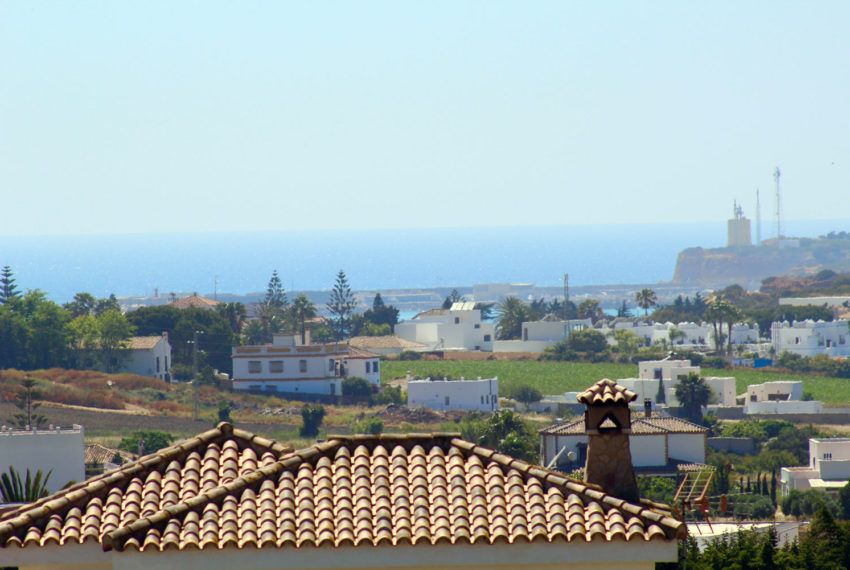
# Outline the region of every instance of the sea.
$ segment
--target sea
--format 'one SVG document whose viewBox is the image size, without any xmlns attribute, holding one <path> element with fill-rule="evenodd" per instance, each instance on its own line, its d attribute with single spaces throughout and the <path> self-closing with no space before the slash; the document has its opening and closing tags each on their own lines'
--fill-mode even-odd
<svg viewBox="0 0 850 570">
<path fill-rule="evenodd" d="M 689 247 L 717 247 L 725 244 L 726 222 L 698 222 L 498 227 L 437 229 L 238 232 L 0 237 L 0 266 L 11 265 L 20 289 L 41 289 L 58 302 L 66 302 L 78 291 L 87 291 L 97 296 L 151 296 L 156 292 L 240 294 L 263 291 L 273 269 L 277 270 L 289 291 L 330 289 L 338 270 L 345 270 L 353 289 L 360 290 L 470 286 L 476 283 L 522 282 L 545 286 L 559 286 L 564 273 L 569 273 L 572 286 L 658 283 L 672 279 L 678 252 Z M 833 231 L 850 231 L 850 220 L 786 221 L 783 234 L 798 237 L 815 237 Z M 773 237 L 765 227 L 764 238 Z"/>
</svg>

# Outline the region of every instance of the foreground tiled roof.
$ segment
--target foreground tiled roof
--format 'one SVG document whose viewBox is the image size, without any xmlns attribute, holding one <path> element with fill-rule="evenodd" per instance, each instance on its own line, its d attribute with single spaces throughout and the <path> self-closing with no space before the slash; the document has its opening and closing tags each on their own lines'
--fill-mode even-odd
<svg viewBox="0 0 850 570">
<path fill-rule="evenodd" d="M 238 547 L 289 548 L 316 546 L 484 543 L 672 540 L 684 534 L 684 525 L 662 509 L 644 504 L 634 505 L 604 494 L 597 488 L 458 439 L 453 434 L 424 434 L 336 437 L 303 450 L 281 455 L 281 449 L 266 442 L 249 441 L 226 423 L 219 428 L 109 474 L 0 517 L 0 545 L 32 547 L 54 543 L 100 541 L 105 549 L 159 550 Z"/>
<path fill-rule="evenodd" d="M 578 402 L 589 405 L 597 404 L 618 403 L 629 403 L 637 398 L 637 394 L 609 379 L 602 379 L 583 392 L 579 393 L 577 397 Z"/>
<path fill-rule="evenodd" d="M 631 433 L 635 435 L 662 434 L 674 434 L 707 433 L 706 428 L 679 418 L 654 416 L 647 418 L 641 413 L 632 412 Z M 584 418 L 555 425 L 539 430 L 539 434 L 550 435 L 584 435 L 586 432 Z"/>
</svg>

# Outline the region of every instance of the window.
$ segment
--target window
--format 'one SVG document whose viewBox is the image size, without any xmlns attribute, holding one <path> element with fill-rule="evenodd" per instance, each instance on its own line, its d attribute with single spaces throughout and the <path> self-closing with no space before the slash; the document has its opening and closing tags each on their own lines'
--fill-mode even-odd
<svg viewBox="0 0 850 570">
<path fill-rule="evenodd" d="M 371 373 L 371 363 L 368 361 L 367 360 L 365 367 L 366 365 L 366 372 L 367 374 Z"/>
<path fill-rule="evenodd" d="M 753 402 L 757 402 L 757 396 L 754 394 L 753 393 L 750 397 L 750 401 Z"/>
<path fill-rule="evenodd" d="M 372 364 L 372 369 L 373 373 L 378 373 L 379 371 L 379 363 L 378 361 L 374 361 Z"/>
<path fill-rule="evenodd" d="M 169 372 L 168 356 L 166 355 L 164 358 L 164 369 L 166 373 Z"/>
<path fill-rule="evenodd" d="M 460 324 L 460 319 L 459 317 L 455 317 L 454 320 L 454 324 Z"/>
<path fill-rule="evenodd" d="M 480 324 L 476 323 L 474 326 L 475 329 L 480 329 Z"/>
<path fill-rule="evenodd" d="M 445 396 L 444 403 L 445 401 L 445 406 L 449 406 L 450 404 L 450 398 L 449 396 Z"/>
<path fill-rule="evenodd" d="M 267 392 L 275 392 L 277 391 L 277 387 L 276 385 L 266 384 L 264 387 Z"/>
<path fill-rule="evenodd" d="M 484 334 L 483 341 L 486 342 L 490 342 L 491 340 L 491 336 L 490 334 L 486 334 L 485 336 Z"/>
<path fill-rule="evenodd" d="M 248 362 L 248 372 L 252 374 L 257 374 L 262 372 L 262 362 L 260 361 L 252 360 Z"/>
<path fill-rule="evenodd" d="M 336 385 L 335 383 L 331 383 L 330 386 L 330 395 L 334 396 L 335 394 L 336 396 Z"/>
<path fill-rule="evenodd" d="M 484 396 L 482 394 L 481 399 L 481 403 L 482 405 L 485 403 L 484 399 L 485 400 Z"/>
<path fill-rule="evenodd" d="M 159 373 L 160 371 L 160 357 L 157 356 L 156 359 L 156 372 Z"/>
<path fill-rule="evenodd" d="M 823 460 L 832 460 L 832 456 L 831 452 L 829 453 L 823 453 Z"/>
<path fill-rule="evenodd" d="M 303 359 L 299 360 L 299 372 L 302 373 L 306 373 L 307 371 L 307 360 Z"/>
<path fill-rule="evenodd" d="M 284 363 L 282 360 L 270 361 L 270 373 L 282 373 L 284 370 Z"/>
<path fill-rule="evenodd" d="M 799 337 L 795 337 L 794 345 L 795 344 L 800 344 L 800 339 Z"/>
<path fill-rule="evenodd" d="M 478 351 L 480 350 L 480 346 L 476 345 L 474 348 L 474 350 Z"/>
<path fill-rule="evenodd" d="M 328 372 L 332 372 L 331 373 L 335 372 L 336 367 L 334 359 L 329 359 L 328 362 Z"/>
</svg>

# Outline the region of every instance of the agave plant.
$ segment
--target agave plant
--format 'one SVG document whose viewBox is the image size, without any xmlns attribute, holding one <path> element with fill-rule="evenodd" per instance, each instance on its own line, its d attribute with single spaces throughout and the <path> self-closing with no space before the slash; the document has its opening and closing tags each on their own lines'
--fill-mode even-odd
<svg viewBox="0 0 850 570">
<path fill-rule="evenodd" d="M 53 470 L 44 475 L 41 469 L 38 469 L 33 476 L 28 468 L 23 479 L 20 473 L 11 465 L 8 473 L 3 473 L 0 477 L 0 497 L 4 503 L 26 503 L 33 502 L 48 495 L 47 483 Z"/>
</svg>

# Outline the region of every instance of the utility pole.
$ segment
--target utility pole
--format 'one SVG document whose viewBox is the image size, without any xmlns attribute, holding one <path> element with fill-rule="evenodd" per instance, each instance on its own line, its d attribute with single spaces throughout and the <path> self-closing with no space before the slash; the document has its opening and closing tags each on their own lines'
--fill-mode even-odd
<svg viewBox="0 0 850 570">
<path fill-rule="evenodd" d="M 563 317 L 564 321 L 568 320 L 567 318 L 568 314 L 568 310 L 567 306 L 569 302 L 569 277 L 568 273 L 564 273 L 563 278 L 564 297 L 563 308 Z"/>
<path fill-rule="evenodd" d="M 781 172 L 778 166 L 775 169 L 773 176 L 775 181 L 776 201 L 776 218 L 777 240 L 777 247 L 780 247 L 781 235 L 781 203 L 780 182 Z"/>
<path fill-rule="evenodd" d="M 218 301 L 217 300 L 217 287 L 219 275 L 215 275 L 214 278 L 214 300 Z"/>
</svg>

